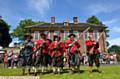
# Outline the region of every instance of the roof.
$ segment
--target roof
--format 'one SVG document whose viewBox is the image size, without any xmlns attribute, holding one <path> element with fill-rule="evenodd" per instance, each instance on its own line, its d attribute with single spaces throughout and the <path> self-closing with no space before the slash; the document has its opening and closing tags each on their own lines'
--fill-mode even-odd
<svg viewBox="0 0 120 79">
<path fill-rule="evenodd" d="M 26 29 L 37 30 L 83 30 L 89 27 L 92 29 L 96 29 L 101 30 L 105 28 L 107 28 L 101 25 L 95 25 L 87 23 L 79 23 L 77 24 L 71 23 L 70 22 L 68 26 L 64 26 L 64 23 L 57 23 L 53 24 L 49 23 L 45 23 L 41 24 L 38 24 L 26 27 Z"/>
</svg>

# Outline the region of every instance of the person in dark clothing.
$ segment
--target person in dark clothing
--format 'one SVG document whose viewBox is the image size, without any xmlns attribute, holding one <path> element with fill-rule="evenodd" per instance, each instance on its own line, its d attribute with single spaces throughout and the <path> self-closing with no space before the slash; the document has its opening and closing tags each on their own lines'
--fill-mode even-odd
<svg viewBox="0 0 120 79">
<path fill-rule="evenodd" d="M 97 71 L 100 72 L 101 72 L 99 69 L 100 65 L 99 58 L 100 54 L 98 49 L 99 47 L 99 43 L 92 39 L 92 36 L 89 36 L 89 40 L 86 41 L 87 53 L 88 57 L 88 61 L 90 69 L 89 71 L 92 72 L 93 63 L 95 62 L 96 68 L 97 66 Z"/>
<path fill-rule="evenodd" d="M 23 71 L 23 76 L 25 73 L 25 68 L 28 68 L 28 73 L 30 73 L 30 68 L 32 64 L 32 55 L 34 44 L 32 40 L 32 36 L 28 34 L 29 35 L 25 35 L 25 38 L 24 47 L 21 52 L 22 63 Z"/>
</svg>

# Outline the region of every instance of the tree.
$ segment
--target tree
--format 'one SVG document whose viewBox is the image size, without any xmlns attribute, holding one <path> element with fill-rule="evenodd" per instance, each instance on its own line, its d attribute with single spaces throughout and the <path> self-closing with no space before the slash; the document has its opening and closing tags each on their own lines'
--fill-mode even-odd
<svg viewBox="0 0 120 79">
<path fill-rule="evenodd" d="M 111 45 L 113 46 L 109 47 L 108 52 L 109 50 L 109 53 L 113 52 L 117 54 L 117 60 L 120 61 L 120 46 L 116 45 Z"/>
<path fill-rule="evenodd" d="M 24 19 L 26 20 L 21 20 L 17 27 L 15 28 L 11 34 L 13 37 L 18 37 L 20 39 L 18 40 L 23 40 L 24 39 L 24 35 L 25 35 L 27 31 L 26 31 L 25 27 L 37 24 L 43 24 L 45 22 L 35 21 L 31 20 L 33 19 Z"/>
<path fill-rule="evenodd" d="M 5 47 L 9 47 L 7 46 L 11 43 L 12 39 L 10 36 L 9 31 L 10 25 L 8 25 L 1 17 L 0 19 L 0 46 Z"/>
<path fill-rule="evenodd" d="M 102 25 L 102 21 L 101 23 L 96 16 L 92 16 L 87 19 L 87 23 L 99 25 Z"/>
<path fill-rule="evenodd" d="M 114 52 L 120 55 L 120 46 L 116 45 L 111 45 L 113 46 L 109 47 L 108 51 L 109 49 L 109 52 Z"/>
<path fill-rule="evenodd" d="M 110 45 L 108 41 L 106 41 L 106 46 L 109 47 L 109 45 Z"/>
<path fill-rule="evenodd" d="M 108 32 L 109 34 L 109 30 L 106 28 L 109 26 L 107 26 L 100 21 L 96 16 L 92 16 L 88 18 L 86 22 L 90 24 L 99 25 L 106 27 L 104 30 L 107 38 L 108 36 L 109 38 Z"/>
</svg>

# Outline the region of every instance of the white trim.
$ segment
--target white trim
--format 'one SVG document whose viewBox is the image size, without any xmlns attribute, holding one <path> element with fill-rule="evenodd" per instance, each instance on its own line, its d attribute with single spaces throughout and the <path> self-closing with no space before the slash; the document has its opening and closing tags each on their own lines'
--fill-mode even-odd
<svg viewBox="0 0 120 79">
<path fill-rule="evenodd" d="M 87 40 L 88 40 L 89 32 L 85 32 L 87 33 L 84 33 L 84 39 Z"/>
<path fill-rule="evenodd" d="M 64 40 L 66 40 L 66 36 L 67 38 L 70 32 L 67 30 L 65 31 L 64 32 Z"/>
<path fill-rule="evenodd" d="M 73 34 L 75 34 L 77 39 L 78 37 L 78 31 L 74 30 L 76 31 L 73 31 Z"/>
<path fill-rule="evenodd" d="M 59 33 L 59 31 L 54 31 L 54 34 L 52 35 L 58 35 Z"/>
<path fill-rule="evenodd" d="M 94 39 L 97 40 L 99 38 L 99 34 L 98 30 L 94 30 L 93 35 Z M 97 36 L 96 37 L 96 35 L 97 35 Z"/>
<path fill-rule="evenodd" d="M 48 39 L 52 39 L 50 37 L 50 31 L 48 34 Z"/>
<path fill-rule="evenodd" d="M 39 31 L 34 31 L 34 40 L 37 40 L 40 38 Z M 37 39 L 36 38 L 37 35 Z"/>
</svg>

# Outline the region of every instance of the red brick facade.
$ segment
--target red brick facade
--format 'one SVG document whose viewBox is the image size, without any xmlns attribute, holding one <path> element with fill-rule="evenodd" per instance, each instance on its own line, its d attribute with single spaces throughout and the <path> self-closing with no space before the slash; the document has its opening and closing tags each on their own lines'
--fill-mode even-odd
<svg viewBox="0 0 120 79">
<path fill-rule="evenodd" d="M 105 44 L 106 38 L 104 30 L 105 27 L 104 26 L 94 25 L 89 24 L 85 23 L 79 23 L 75 20 L 74 21 L 76 22 L 70 23 L 69 22 L 67 26 L 64 25 L 64 23 L 55 23 L 55 18 L 52 17 L 53 19 L 51 23 L 45 23 L 41 25 L 28 26 L 26 29 L 32 34 L 34 40 L 36 40 L 40 39 L 40 33 L 44 33 L 46 34 L 48 38 L 53 40 L 53 36 L 56 35 L 60 35 L 62 39 L 62 41 L 66 40 L 68 38 L 67 36 L 72 33 L 76 34 L 76 39 L 79 39 L 79 41 L 81 45 L 81 50 L 82 52 L 86 52 L 86 50 L 85 41 L 89 39 L 88 38 L 89 35 L 94 36 L 92 37 L 96 40 L 99 38 L 99 39 L 100 49 L 98 49 L 102 52 L 107 52 L 106 47 L 106 42 Z M 87 32 L 83 34 L 83 31 L 87 29 L 89 26 L 90 28 Z M 99 36 L 101 35 L 100 39 L 99 37 Z M 78 18 L 74 18 L 76 19 Z M 102 35 L 101 34 L 102 32 Z"/>
</svg>

